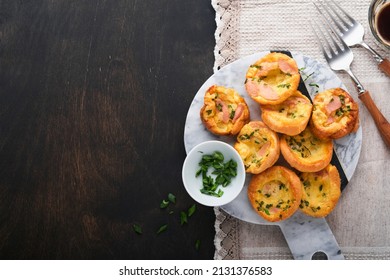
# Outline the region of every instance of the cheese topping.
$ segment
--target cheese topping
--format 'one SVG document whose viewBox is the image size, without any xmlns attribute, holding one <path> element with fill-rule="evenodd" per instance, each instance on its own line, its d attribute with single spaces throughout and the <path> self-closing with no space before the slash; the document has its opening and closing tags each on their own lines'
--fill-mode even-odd
<svg viewBox="0 0 390 280">
<path fill-rule="evenodd" d="M 336 167 L 329 165 L 326 168 L 318 172 L 308 173 L 301 173 L 300 177 L 303 187 L 303 192 L 299 208 L 305 213 L 311 216 L 318 217 L 323 217 L 329 214 L 334 208 L 341 194 L 340 185 L 340 178 Z"/>
<path fill-rule="evenodd" d="M 279 173 L 279 176 L 275 177 L 273 180 L 266 182 L 258 189 L 255 201 L 257 205 L 256 211 L 263 212 L 267 215 L 275 215 L 279 214 L 282 219 L 282 212 L 288 210 L 295 201 L 293 194 L 290 190 L 290 185 L 288 181 L 283 177 Z"/>
<path fill-rule="evenodd" d="M 305 160 L 309 162 L 315 160 L 319 160 L 327 153 L 328 149 L 328 140 L 321 140 L 315 137 L 310 131 L 311 130 L 306 129 L 298 135 L 294 136 L 286 136 L 286 142 L 289 147 L 296 157 L 301 158 L 304 162 Z"/>
</svg>

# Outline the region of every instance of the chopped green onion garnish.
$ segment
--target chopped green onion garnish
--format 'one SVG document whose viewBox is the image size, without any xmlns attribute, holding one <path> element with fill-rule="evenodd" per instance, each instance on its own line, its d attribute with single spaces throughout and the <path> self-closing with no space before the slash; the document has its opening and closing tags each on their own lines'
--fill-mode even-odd
<svg viewBox="0 0 390 280">
<path fill-rule="evenodd" d="M 168 226 L 169 225 L 165 224 L 161 226 L 156 233 L 159 234 L 165 231 L 166 231 L 166 230 Z"/>
<path fill-rule="evenodd" d="M 203 187 L 200 191 L 204 194 L 210 195 L 214 196 L 219 197 L 223 195 L 223 191 L 217 188 L 220 186 L 224 187 L 228 186 L 231 182 L 232 178 L 237 176 L 237 162 L 231 159 L 224 163 L 224 156 L 220 151 L 215 151 L 213 154 L 203 155 L 201 160 L 199 163 L 200 168 L 197 171 L 195 175 L 197 177 L 202 174 L 202 183 Z M 211 174 L 216 176 L 214 178 L 208 174 L 209 167 L 212 169 Z"/>
<path fill-rule="evenodd" d="M 133 224 L 133 228 L 134 232 L 140 235 L 141 233 L 142 235 L 142 230 L 141 226 L 140 226 L 137 224 Z"/>
</svg>

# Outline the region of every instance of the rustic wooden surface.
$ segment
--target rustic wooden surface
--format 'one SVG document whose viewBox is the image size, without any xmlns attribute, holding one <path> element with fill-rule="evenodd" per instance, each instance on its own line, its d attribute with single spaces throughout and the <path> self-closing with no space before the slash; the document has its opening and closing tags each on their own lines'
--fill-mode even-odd
<svg viewBox="0 0 390 280">
<path fill-rule="evenodd" d="M 185 156 L 183 135 L 186 113 L 194 95 L 205 80 L 212 74 L 215 24 L 214 13 L 209 0 L 95 0 L 44 0 L 24 1 L 0 0 L 0 259 L 212 259 L 214 254 L 214 214 L 212 209 L 198 205 L 195 213 L 184 226 L 180 225 L 180 211 L 186 211 L 194 202 L 185 192 L 181 179 L 181 169 Z M 169 193 L 176 195 L 177 202 L 166 209 L 160 209 L 160 203 Z M 139 235 L 133 231 L 133 224 L 141 225 L 143 233 Z M 160 234 L 155 233 L 165 223 L 168 229 Z M 199 250 L 194 244 L 200 239 Z"/>
</svg>

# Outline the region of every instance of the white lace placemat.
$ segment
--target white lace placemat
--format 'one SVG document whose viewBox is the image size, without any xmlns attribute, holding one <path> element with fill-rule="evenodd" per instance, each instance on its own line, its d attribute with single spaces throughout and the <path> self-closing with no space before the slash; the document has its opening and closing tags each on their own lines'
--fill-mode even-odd
<svg viewBox="0 0 390 280">
<path fill-rule="evenodd" d="M 344 191 L 336 208 L 327 218 L 328 223 L 334 234 L 346 259 L 390 259 L 390 151 L 383 142 L 368 111 L 359 100 L 361 111 L 360 118 L 363 131 L 363 144 L 358 166 L 352 179 Z M 214 71 L 227 64 L 247 55 L 264 50 L 284 50 L 297 51 L 316 59 L 322 63 L 326 63 L 309 25 L 309 20 L 316 20 L 314 7 L 311 0 L 211 0 L 216 13 L 217 26 L 215 34 L 216 43 Z M 215 208 L 216 219 L 215 226 L 215 259 L 293 259 L 283 235 L 277 226 L 254 225 L 236 219 L 218 208 Z M 378 107 L 386 117 L 390 120 L 390 79 L 377 69 L 376 64 L 368 52 L 359 48 L 353 48 L 355 58 L 352 66 L 353 70 L 371 94 Z M 381 54 L 389 58 L 390 52 L 379 48 L 369 31 L 367 15 L 370 0 L 338 0 L 339 4 L 364 26 L 366 33 L 365 38 L 367 43 L 371 45 Z M 347 74 L 337 73 L 352 94 L 356 97 L 356 89 Z"/>
</svg>

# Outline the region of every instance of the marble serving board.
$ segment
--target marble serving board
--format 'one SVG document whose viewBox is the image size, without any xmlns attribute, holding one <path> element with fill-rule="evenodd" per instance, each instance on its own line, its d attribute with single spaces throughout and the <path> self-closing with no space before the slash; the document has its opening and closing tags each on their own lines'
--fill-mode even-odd
<svg viewBox="0 0 390 280">
<path fill-rule="evenodd" d="M 265 220 L 254 211 L 247 197 L 247 187 L 252 175 L 247 174 L 245 185 L 238 197 L 232 202 L 220 207 L 227 213 L 241 220 L 256 224 L 279 225 L 293 254 L 296 259 L 310 259 L 315 252 L 320 251 L 325 253 L 329 259 L 344 259 L 329 227 L 324 218 L 312 218 L 298 211 L 291 217 L 284 221 L 271 223 Z M 187 153 L 199 143 L 210 140 L 219 140 L 234 145 L 236 137 L 218 136 L 211 133 L 202 124 L 199 113 L 202 106 L 205 92 L 211 85 L 218 85 L 233 88 L 244 98 L 249 107 L 251 120 L 261 120 L 260 106 L 250 98 L 245 89 L 245 75 L 250 65 L 270 51 L 264 51 L 240 59 L 222 68 L 213 74 L 200 88 L 196 94 L 189 108 L 185 124 L 184 137 L 184 144 Z M 336 87 L 347 89 L 335 73 L 326 66 L 311 58 L 296 52 L 291 52 L 293 57 L 297 63 L 309 94 L 313 98 L 317 92 Z M 342 190 L 352 177 L 359 159 L 362 139 L 362 131 L 361 126 L 357 132 L 334 141 L 334 151 L 340 163 L 339 171 L 344 173 L 347 180 L 342 183 Z M 282 157 L 276 164 L 288 166 Z"/>
</svg>

